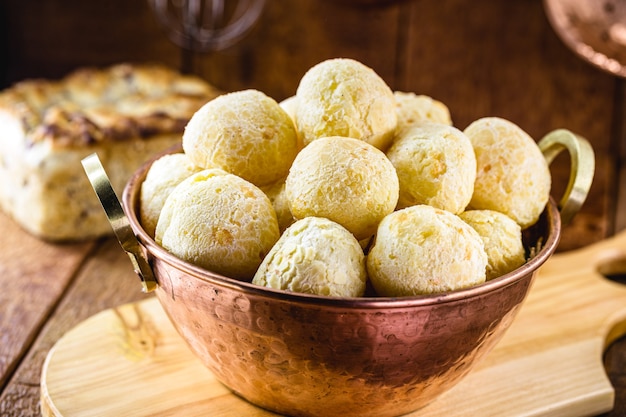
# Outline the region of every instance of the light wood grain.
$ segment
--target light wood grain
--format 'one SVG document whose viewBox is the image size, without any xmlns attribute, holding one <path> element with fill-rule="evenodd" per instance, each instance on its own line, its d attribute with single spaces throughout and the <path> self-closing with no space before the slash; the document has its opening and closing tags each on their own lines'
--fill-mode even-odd
<svg viewBox="0 0 626 417">
<path fill-rule="evenodd" d="M 40 416 L 39 402 L 41 369 L 46 356 L 56 341 L 66 332 L 83 320 L 100 311 L 126 303 L 147 297 L 141 291 L 138 277 L 134 273 L 128 258 L 114 238 L 102 241 L 89 243 L 89 247 L 95 246 L 76 272 L 72 280 L 66 283 L 62 296 L 56 293 L 42 291 L 39 298 L 43 307 L 53 304 L 55 308 L 47 312 L 47 316 L 40 317 L 36 327 L 31 323 L 21 323 L 27 328 L 36 329 L 36 339 L 22 347 L 25 356 L 19 368 L 12 374 L 7 375 L 12 378 L 0 397 L 0 415 L 5 417 Z M 29 297 L 29 293 L 17 293 L 15 299 L 9 300 L 13 304 L 19 304 Z M 18 278 L 28 283 L 31 279 L 28 274 Z M 62 255 L 56 254 L 59 263 L 65 262 Z M 55 281 L 54 276 L 44 274 L 41 275 Z M 22 266 L 15 271 L 28 271 Z M 17 321 L 10 321 L 15 326 L 19 325 Z M 33 259 L 31 254 L 31 263 L 38 265 Z M 33 308 L 32 315 L 39 310 Z M 0 310 L 5 311 L 5 303 Z M 60 298 L 58 303 L 52 303 Z"/>
<path fill-rule="evenodd" d="M 598 272 L 626 263 L 626 233 L 582 250 L 554 256 L 539 271 L 528 298 L 506 335 L 490 354 L 461 383 L 426 407 L 411 415 L 423 417 L 480 415 L 485 416 L 586 416 L 608 411 L 613 407 L 614 392 L 602 365 L 602 353 L 607 342 L 626 333 L 626 288 L 607 280 Z M 214 415 L 233 416 L 268 416 L 273 414 L 256 408 L 232 394 L 192 355 L 169 322 L 156 299 L 152 298 L 139 303 L 129 304 L 93 316 L 70 331 L 57 343 L 48 356 L 42 375 L 42 408 L 44 416 L 64 417 L 81 416 L 168 416 L 175 411 L 188 416 Z"/>
</svg>

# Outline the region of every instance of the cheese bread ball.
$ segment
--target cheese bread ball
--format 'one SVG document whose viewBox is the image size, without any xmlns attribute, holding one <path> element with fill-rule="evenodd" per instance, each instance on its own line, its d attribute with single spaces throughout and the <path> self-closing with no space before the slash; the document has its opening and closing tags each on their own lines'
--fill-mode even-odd
<svg viewBox="0 0 626 417">
<path fill-rule="evenodd" d="M 476 160 L 470 139 L 461 131 L 450 125 L 431 123 L 422 123 L 407 126 L 399 132 L 393 145 L 387 152 L 387 156 L 396 169 L 400 186 L 398 209 L 418 204 L 426 204 L 458 214 L 465 210 L 472 197 L 476 175 Z"/>
<path fill-rule="evenodd" d="M 477 120 L 469 125 L 464 131 L 472 143 L 477 161 L 477 174 L 473 194 L 469 207 L 473 209 L 488 209 L 501 212 L 513 218 L 523 229 L 535 224 L 548 202 L 551 185 L 551 177 L 548 165 L 542 153 L 534 140 L 515 124 L 502 118 L 489 117 Z"/>
<path fill-rule="evenodd" d="M 394 95 L 396 102 L 397 124 L 397 128 L 400 129 L 410 124 L 422 122 L 431 122 L 452 125 L 452 121 L 448 107 L 442 102 L 425 95 L 418 95 L 412 92 L 394 91 Z"/>
<path fill-rule="evenodd" d="M 386 83 L 372 69 L 357 61 L 350 59 L 338 58 L 324 61 L 309 69 L 302 78 L 297 88 L 296 95 L 298 101 L 296 111 L 296 125 L 305 146 L 319 138 L 333 136 L 351 137 L 362 140 L 380 149 L 386 149 L 393 138 L 397 122 L 397 118 L 393 93 Z"/>
<path fill-rule="evenodd" d="M 459 217 L 475 229 L 482 238 L 488 261 L 486 269 L 486 279 L 489 280 L 500 276 L 514 270 L 525 263 L 525 250 L 523 245 L 521 227 L 513 220 L 506 215 L 502 213 L 490 210 L 470 210 L 460 214 Z"/>
<path fill-rule="evenodd" d="M 381 296 L 406 296 L 441 293 L 469 287 L 484 282 L 486 277 L 487 256 L 484 250 L 482 241 L 477 232 L 457 216 L 447 211 L 424 205 L 417 205 L 396 211 L 383 219 L 378 228 L 374 243 L 367 257 L 367 270 L 371 282 L 377 294 Z"/>
<path fill-rule="evenodd" d="M 297 133 L 291 117 L 284 111 L 276 101 L 257 90 L 243 90 L 219 96 L 207 103 L 196 112 L 189 121 L 185 129 L 182 141 L 184 151 L 196 165 L 206 168 L 219 168 L 241 177 L 258 186 L 269 184 L 285 177 L 294 158 L 298 151 Z"/>
<path fill-rule="evenodd" d="M 291 225 L 283 234 L 266 257 L 256 273 L 252 282 L 259 285 L 282 290 L 326 296 L 343 297 L 359 297 L 364 295 L 366 284 L 365 256 L 358 242 L 350 232 L 340 225 L 328 219 L 315 217 L 307 217 Z"/>
<path fill-rule="evenodd" d="M 291 213 L 286 195 L 285 186 L 285 181 L 279 181 L 275 183 L 261 188 L 270 200 L 276 213 L 280 232 L 282 233 L 285 229 L 296 221 Z"/>
<path fill-rule="evenodd" d="M 193 174 L 203 169 L 192 163 L 188 156 L 183 153 L 165 155 L 153 162 L 141 186 L 140 197 L 140 220 L 143 227 L 150 236 L 154 237 L 157 222 L 162 208 L 171 191 L 182 181 Z M 221 174 L 225 172 L 220 170 Z"/>
<path fill-rule="evenodd" d="M 276 216 L 270 200 L 260 189 L 244 179 L 231 174 L 215 175 L 213 170 L 205 170 L 192 175 L 177 186 L 166 200 L 157 224 L 155 240 L 168 251 L 182 259 L 211 271 L 240 280 L 251 280 L 264 257 L 279 238 L 279 231 Z"/>
<path fill-rule="evenodd" d="M 382 151 L 358 139 L 339 137 L 329 137 L 313 141 L 300 152 L 294 161 L 286 180 L 286 193 L 291 213 L 297 220 L 311 216 L 328 218 L 342 225 L 355 235 L 358 240 L 364 239 L 374 234 L 377 226 L 382 218 L 393 211 L 397 203 L 399 188 L 398 178 L 394 167 Z"/>
</svg>

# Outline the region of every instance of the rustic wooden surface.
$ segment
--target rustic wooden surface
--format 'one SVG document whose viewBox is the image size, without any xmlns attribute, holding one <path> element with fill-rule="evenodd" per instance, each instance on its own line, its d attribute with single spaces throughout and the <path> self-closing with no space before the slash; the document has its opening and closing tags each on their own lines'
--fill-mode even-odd
<svg viewBox="0 0 626 417">
<path fill-rule="evenodd" d="M 456 127 L 462 128 L 482 116 L 502 116 L 515 122 L 537 139 L 554 128 L 567 128 L 589 139 L 596 151 L 597 171 L 588 201 L 572 224 L 565 228 L 559 250 L 563 252 L 595 243 L 626 227 L 626 169 L 625 89 L 624 82 L 583 62 L 563 45 L 548 23 L 540 0 L 512 0 L 500 3 L 489 0 L 407 0 L 371 7 L 347 0 L 268 0 L 262 18 L 249 36 L 229 50 L 194 55 L 192 70 L 225 91 L 254 87 L 279 100 L 294 94 L 299 78 L 311 66 L 323 59 L 340 56 L 356 58 L 375 69 L 393 89 L 427 94 L 448 104 Z M 109 276 L 110 264 L 129 262 L 113 240 L 59 245 L 45 243 L 25 234 L 4 215 L 0 215 L 0 394 L 0 416 L 39 415 L 39 375 L 45 354 L 59 337 L 83 319 L 100 310 L 143 297 L 129 264 L 127 275 Z M 0 88 L 20 80 L 35 77 L 57 78 L 78 67 L 88 65 L 100 66 L 122 61 L 159 61 L 180 68 L 182 54 L 167 38 L 144 0 L 95 2 L 72 0 L 5 0 L 0 3 Z M 626 416 L 626 341 L 617 341 L 608 348 L 604 363 L 617 389 L 617 406 L 610 416 Z M 560 158 L 553 164 L 554 192 L 558 194 L 568 179 L 568 159 Z"/>
</svg>

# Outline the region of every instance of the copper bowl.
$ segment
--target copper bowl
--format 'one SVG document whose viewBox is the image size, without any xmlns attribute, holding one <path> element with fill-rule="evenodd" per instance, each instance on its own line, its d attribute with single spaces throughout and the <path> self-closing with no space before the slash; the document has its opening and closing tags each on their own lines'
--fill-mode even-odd
<svg viewBox="0 0 626 417">
<path fill-rule="evenodd" d="M 580 57 L 600 69 L 620 77 L 626 77 L 626 2 L 609 0 L 605 1 L 589 0 L 543 0 L 544 9 L 550 23 L 561 40 L 568 47 Z"/>
<path fill-rule="evenodd" d="M 219 275 L 183 261 L 164 250 L 144 231 L 138 219 L 140 186 L 150 166 L 146 164 L 133 176 L 123 192 L 123 209 L 139 242 L 139 258 L 145 256 L 156 280 L 156 296 L 177 330 L 192 350 L 223 384 L 242 397 L 263 408 L 291 416 L 397 416 L 420 408 L 457 383 L 500 339 L 513 320 L 528 292 L 537 270 L 556 250 L 561 230 L 561 210 L 576 211 L 584 199 L 593 175 L 593 154 L 587 142 L 564 130 L 543 148 L 547 159 L 551 160 L 563 145 L 559 137 L 567 136 L 571 142 L 591 153 L 581 164 L 572 153 L 572 163 L 577 166 L 574 179 L 559 209 L 552 198 L 537 224 L 524 233 L 525 245 L 534 253 L 527 263 L 515 271 L 472 288 L 435 295 L 398 298 L 335 298 L 294 293 L 265 288 Z"/>
</svg>

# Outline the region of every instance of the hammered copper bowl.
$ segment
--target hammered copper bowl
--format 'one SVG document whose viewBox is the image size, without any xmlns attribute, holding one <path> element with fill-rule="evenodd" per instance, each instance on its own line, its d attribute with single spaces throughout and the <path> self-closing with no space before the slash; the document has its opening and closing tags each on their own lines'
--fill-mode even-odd
<svg viewBox="0 0 626 417">
<path fill-rule="evenodd" d="M 173 324 L 192 350 L 223 384 L 242 397 L 259 406 L 280 413 L 295 416 L 397 416 L 420 408 L 454 385 L 471 370 L 473 365 L 490 351 L 510 325 L 528 292 L 537 269 L 554 253 L 560 236 L 561 222 L 559 209 L 551 199 L 539 221 L 524 237 L 527 248 L 542 246 L 530 260 L 517 270 L 473 288 L 436 295 L 400 298 L 334 298 L 293 293 L 264 288 L 218 275 L 183 261 L 164 250 L 143 230 L 137 216 L 141 184 L 149 167 L 148 163 L 135 174 L 124 191 L 123 208 L 150 264 L 157 282 L 156 295 Z"/>
<path fill-rule="evenodd" d="M 564 44 L 580 57 L 598 68 L 626 79 L 626 2 L 610 0 L 601 1 L 595 0 L 542 0 L 548 20 Z"/>
</svg>

